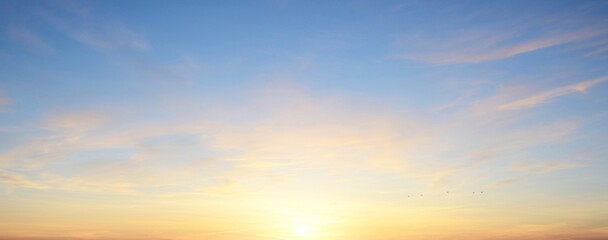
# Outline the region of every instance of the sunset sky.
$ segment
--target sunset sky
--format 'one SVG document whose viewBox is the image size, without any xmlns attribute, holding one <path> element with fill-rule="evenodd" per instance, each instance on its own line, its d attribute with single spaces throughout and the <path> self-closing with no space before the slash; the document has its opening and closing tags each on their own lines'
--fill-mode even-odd
<svg viewBox="0 0 608 240">
<path fill-rule="evenodd" d="M 0 1 L 0 240 L 128 240 L 143 239 L 200 240 L 505 240 L 608 240 L 608 1 L 344 1 L 300 0 L 192 1 Z"/>
</svg>

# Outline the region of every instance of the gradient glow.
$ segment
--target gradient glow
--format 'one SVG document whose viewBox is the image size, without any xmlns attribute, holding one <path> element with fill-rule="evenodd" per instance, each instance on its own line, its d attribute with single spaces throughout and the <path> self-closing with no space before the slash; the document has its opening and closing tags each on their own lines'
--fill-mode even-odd
<svg viewBox="0 0 608 240">
<path fill-rule="evenodd" d="M 608 2 L 596 1 L 302 1 L 295 0 L 241 1 L 16 1 L 0 0 L 0 239 L 30 240 L 57 239 L 99 240 L 104 239 L 246 240 L 263 239 L 317 240 L 432 239 L 500 240 L 515 239 L 608 239 Z"/>
</svg>

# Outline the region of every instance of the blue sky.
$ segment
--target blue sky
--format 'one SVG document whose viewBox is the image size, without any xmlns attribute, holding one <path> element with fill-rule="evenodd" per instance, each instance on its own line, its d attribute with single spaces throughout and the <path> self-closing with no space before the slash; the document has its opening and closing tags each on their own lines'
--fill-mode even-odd
<svg viewBox="0 0 608 240">
<path fill-rule="evenodd" d="M 213 235 L 220 239 L 314 238 L 321 239 L 390 238 L 435 239 L 440 236 L 472 236 L 477 239 L 601 237 L 608 233 L 606 191 L 608 99 L 608 4 L 596 1 L 317 1 L 274 0 L 233 2 L 159 1 L 0 1 L 0 190 L 0 223 L 0 236 L 15 238 L 50 236 L 89 239 L 122 236 L 129 239 L 152 235 L 159 238 L 192 239 Z M 170 225 L 171 220 L 187 218 L 202 225 Z M 124 210 L 129 228 L 115 222 Z M 93 209 L 90 216 L 78 215 L 86 205 Z M 234 219 L 220 225 L 212 221 L 217 218 Z M 461 223 L 449 221 L 456 216 L 466 216 Z M 470 193 L 488 192 L 483 200 Z M 133 202 L 141 202 L 144 208 L 132 208 Z M 146 228 L 152 225 L 159 230 L 151 234 Z M 261 218 L 262 210 L 276 213 Z M 422 193 L 427 199 L 409 199 Z M 406 218 L 391 215 L 405 211 Z M 339 208 L 331 203 L 348 201 Z M 218 205 L 230 210 L 217 213 Z M 420 221 L 416 214 L 429 216 Z M 446 200 L 448 190 L 454 199 Z M 294 220 L 294 226 L 281 225 Z"/>
</svg>

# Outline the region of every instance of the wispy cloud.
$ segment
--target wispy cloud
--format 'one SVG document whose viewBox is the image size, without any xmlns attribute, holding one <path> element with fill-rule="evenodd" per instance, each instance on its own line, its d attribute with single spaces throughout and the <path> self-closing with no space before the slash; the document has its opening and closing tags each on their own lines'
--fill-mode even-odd
<svg viewBox="0 0 608 240">
<path fill-rule="evenodd" d="M 113 117 L 94 112 L 72 112 L 51 115 L 40 124 L 41 128 L 49 131 L 0 155 L 0 162 L 4 167 L 15 168 L 34 164 L 37 172 L 51 174 L 44 178 L 50 185 L 62 189 L 112 188 L 123 191 L 144 187 L 185 184 L 198 185 L 192 189 L 204 189 L 210 193 L 238 194 L 253 191 L 251 184 L 241 185 L 237 183 L 257 181 L 269 184 L 279 178 L 284 180 L 303 169 L 323 169 L 347 174 L 349 169 L 374 172 L 401 172 L 405 170 L 416 147 L 429 141 L 431 137 L 417 121 L 372 106 L 363 114 L 349 106 L 356 100 L 312 96 L 307 92 L 297 88 L 272 86 L 254 94 L 243 106 L 215 106 L 216 112 L 207 110 L 200 117 L 195 114 L 185 122 L 148 122 L 144 124 L 125 123 L 126 128 L 104 123 Z M 59 160 L 70 159 L 74 156 L 81 156 L 70 175 L 58 175 L 49 170 Z M 122 155 L 91 155 L 86 153 L 113 149 L 130 152 Z M 220 185 L 213 183 L 219 179 L 229 179 L 230 184 Z M 195 180 L 203 171 L 208 178 Z M 171 169 L 170 173 L 165 170 L 168 164 Z M 247 119 L 236 123 L 234 119 Z"/>
<path fill-rule="evenodd" d="M 38 134 L 31 138 L 25 143 L 4 151 L 0 152 L 0 167 L 14 167 L 16 165 L 23 168 L 33 168 L 37 169 L 46 165 L 58 159 L 62 159 L 72 153 L 83 149 L 82 138 L 90 131 L 100 127 L 107 118 L 107 116 L 102 114 L 88 111 L 82 112 L 75 111 L 61 114 L 53 114 L 40 122 L 38 128 L 44 130 L 51 130 L 45 134 Z"/>
<path fill-rule="evenodd" d="M 537 174 L 542 174 L 551 172 L 556 171 L 581 167 L 585 165 L 581 162 L 561 161 L 548 161 L 550 162 L 528 163 L 523 163 L 521 162 L 513 166 L 512 169 L 518 171 Z"/>
<path fill-rule="evenodd" d="M 67 131 L 74 132 L 72 131 L 80 132 L 94 129 L 100 127 L 102 123 L 108 119 L 108 116 L 92 111 L 81 111 L 77 112 L 72 112 L 65 114 L 57 114 L 50 117 L 41 125 L 45 129 L 56 131 Z"/>
<path fill-rule="evenodd" d="M 529 108 L 549 102 L 557 98 L 567 95 L 575 93 L 584 93 L 588 89 L 598 84 L 608 81 L 608 77 L 604 77 L 606 76 L 594 79 L 576 83 L 565 86 L 552 89 L 537 93 L 531 96 L 505 103 L 497 106 L 498 111 L 511 110 L 518 110 L 522 109 Z"/>
<path fill-rule="evenodd" d="M 502 126 L 477 124 L 479 116 L 439 119 L 432 123 L 383 106 L 376 105 L 358 97 L 317 95 L 296 84 L 273 83 L 256 88 L 239 100 L 217 101 L 211 107 L 189 107 L 192 111 L 180 118 L 139 122 L 144 116 L 140 116 L 87 111 L 76 111 L 51 114 L 39 124 L 41 129 L 48 130 L 16 147 L 0 154 L 0 164 L 6 168 L 31 169 L 39 174 L 38 178 L 51 188 L 79 191 L 97 191 L 136 192 L 154 188 L 169 187 L 208 195 L 240 196 L 268 191 L 258 187 L 280 188 L 303 181 L 307 171 L 319 171 L 323 174 L 348 176 L 358 179 L 369 174 L 394 175 L 437 187 L 457 187 L 479 178 L 476 169 L 494 165 L 496 161 L 524 152 L 531 147 L 558 143 L 574 134 L 581 125 L 575 121 L 557 121 L 552 124 L 503 130 Z M 63 161 L 74 161 L 69 167 L 68 174 L 59 174 L 52 169 Z M 487 128 L 491 134 L 478 134 Z"/>
<path fill-rule="evenodd" d="M 13 190 L 11 189 L 15 187 L 34 188 L 39 189 L 44 188 L 45 186 L 39 183 L 33 181 L 24 176 L 18 174 L 2 171 L 0 171 L 0 184 L 4 185 L 8 187 L 9 192 Z"/>
<path fill-rule="evenodd" d="M 603 56 L 606 51 L 608 51 L 608 39 L 603 36 L 602 37 L 597 39 L 598 40 L 592 40 L 585 43 L 574 46 L 571 49 L 576 51 L 579 50 L 583 52 L 585 57 L 596 57 Z"/>
<path fill-rule="evenodd" d="M 446 149 L 443 151 L 455 151 L 447 156 L 457 161 L 442 160 L 440 156 L 433 156 L 433 160 L 437 163 L 430 166 L 417 166 L 412 174 L 431 180 L 432 186 L 436 188 L 454 187 L 458 187 L 466 181 L 474 182 L 478 181 L 479 175 L 475 174 L 471 175 L 471 172 L 491 166 L 495 167 L 494 171 L 498 171 L 507 170 L 497 167 L 497 162 L 511 160 L 515 156 L 525 153 L 531 148 L 539 146 L 550 146 L 566 140 L 574 134 L 579 127 L 578 123 L 570 121 L 559 121 L 554 123 L 537 126 L 527 127 L 515 130 L 507 131 L 499 131 L 489 135 L 477 136 L 470 134 L 467 139 L 462 139 L 458 137 L 452 141 L 461 141 L 455 145 L 462 145 L 456 149 Z M 445 138 L 456 137 L 445 133 L 438 139 Z M 471 177 L 466 180 L 462 180 L 463 175 Z M 461 180 L 455 182 L 451 180 L 461 178 Z M 489 183 L 490 188 L 497 183 Z M 463 147 L 469 144 L 473 145 L 469 147 Z"/>
<path fill-rule="evenodd" d="M 23 45 L 27 50 L 33 53 L 40 54 L 49 54 L 54 52 L 54 49 L 38 35 L 26 27 L 14 25 L 7 25 L 6 28 L 6 32 L 9 37 L 14 41 L 18 43 Z"/>
<path fill-rule="evenodd" d="M 537 159 L 532 159 L 517 161 L 511 164 L 508 170 L 529 174 L 545 174 L 557 171 L 579 168 L 585 167 L 597 162 L 604 158 L 607 154 L 589 149 L 584 150 L 580 150 L 562 157 L 557 158 Z"/>
<path fill-rule="evenodd" d="M 146 39 L 142 35 L 135 32 L 122 25 L 112 25 L 108 26 L 101 26 L 95 32 L 90 29 L 71 30 L 66 32 L 76 40 L 91 47 L 101 50 L 110 50 L 131 49 L 141 51 L 146 51 L 150 49 L 150 45 Z"/>
<path fill-rule="evenodd" d="M 489 187 L 491 188 L 495 188 L 504 186 L 514 184 L 521 181 L 523 179 L 515 178 L 508 178 L 510 179 L 505 179 L 496 181 L 490 184 Z"/>
<path fill-rule="evenodd" d="M 54 11 L 39 11 L 38 15 L 44 19 L 53 26 L 78 42 L 85 45 L 101 51 L 110 51 L 127 50 L 146 51 L 150 49 L 150 45 L 147 39 L 143 35 L 116 21 L 112 22 L 97 18 L 89 7 L 78 2 L 74 2 L 70 4 L 62 3 L 54 4 Z"/>
<path fill-rule="evenodd" d="M 584 93 L 589 89 L 608 81 L 608 77 L 604 76 L 571 84 L 563 86 L 542 90 L 536 90 L 532 87 L 527 85 L 508 85 L 500 87 L 497 94 L 493 96 L 472 101 L 471 107 L 471 111 L 476 114 L 486 114 L 490 113 L 494 114 L 500 112 L 513 112 L 532 108 L 544 105 L 563 97 L 578 93 Z"/>
<path fill-rule="evenodd" d="M 147 79 L 177 82 L 188 82 L 194 75 L 199 74 L 202 66 L 194 57 L 185 58 L 183 62 L 172 65 L 162 63 L 153 58 L 149 54 L 153 49 L 152 44 L 142 31 L 138 31 L 131 26 L 116 19 L 110 20 L 101 18 L 95 14 L 94 8 L 82 2 L 73 2 L 69 4 L 63 3 L 55 3 L 51 9 L 38 11 L 38 16 L 55 29 L 77 42 L 109 57 L 115 62 L 119 62 L 123 65 L 127 66 L 129 71 L 136 71 Z"/>
<path fill-rule="evenodd" d="M 399 43 L 406 53 L 402 54 L 397 53 L 394 56 L 398 59 L 417 61 L 433 64 L 445 64 L 478 63 L 509 58 L 522 54 L 560 45 L 590 39 L 604 33 L 600 31 L 592 29 L 582 29 L 574 31 L 550 34 L 526 38 L 514 32 L 476 31 L 465 31 L 454 33 L 455 36 L 450 36 L 440 39 L 439 36 L 432 37 L 406 38 L 400 40 Z"/>
</svg>

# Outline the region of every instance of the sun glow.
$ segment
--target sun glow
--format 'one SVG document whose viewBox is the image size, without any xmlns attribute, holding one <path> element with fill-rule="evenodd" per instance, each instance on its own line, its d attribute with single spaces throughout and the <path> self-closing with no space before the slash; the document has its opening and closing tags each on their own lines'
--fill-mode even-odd
<svg viewBox="0 0 608 240">
<path fill-rule="evenodd" d="M 316 229 L 314 226 L 307 224 L 299 223 L 294 226 L 292 230 L 292 235 L 293 237 L 306 238 L 314 238 L 316 235 Z"/>
</svg>

